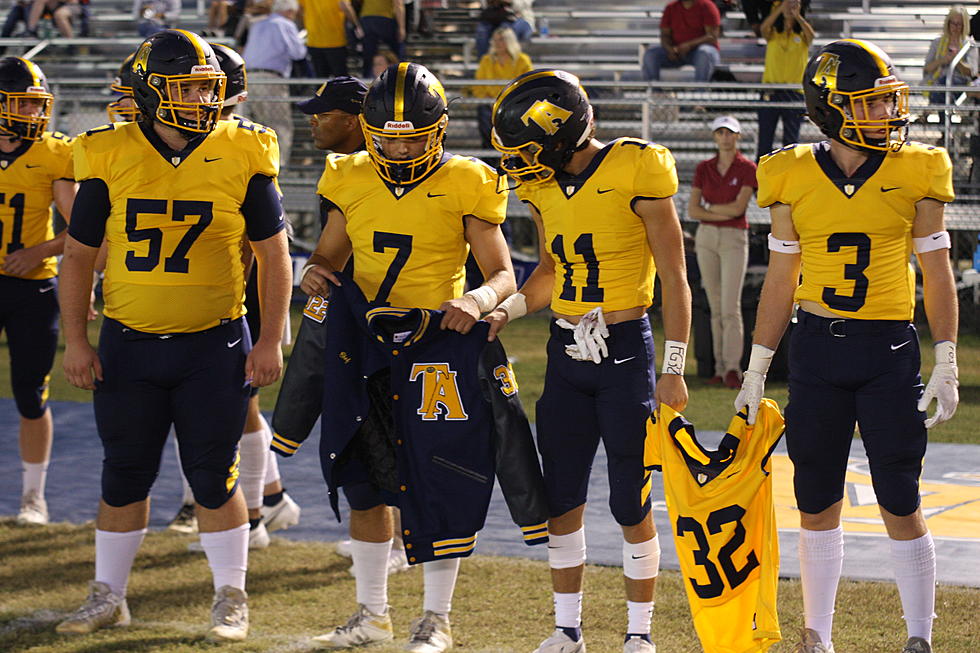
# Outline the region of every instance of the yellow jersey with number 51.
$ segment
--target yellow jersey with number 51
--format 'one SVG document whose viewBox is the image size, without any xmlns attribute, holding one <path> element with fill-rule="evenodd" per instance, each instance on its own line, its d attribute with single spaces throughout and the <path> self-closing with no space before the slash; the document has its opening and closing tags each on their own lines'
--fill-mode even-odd
<svg viewBox="0 0 980 653">
<path fill-rule="evenodd" d="M 278 173 L 279 151 L 275 134 L 259 126 L 235 121 L 221 121 L 196 147 L 166 156 L 143 132 L 138 122 L 116 123 L 81 134 L 74 143 L 75 175 L 78 182 L 98 178 L 106 184 L 111 208 L 105 229 L 108 251 L 104 283 L 105 315 L 135 330 L 153 333 L 185 333 L 201 331 L 242 316 L 245 284 L 242 250 L 247 228 L 241 210 L 251 178 L 257 174 L 275 178 Z"/>
<path fill-rule="evenodd" d="M 802 280 L 793 298 L 812 301 L 843 317 L 860 319 L 911 320 L 915 301 L 915 276 L 909 261 L 912 253 L 911 231 L 916 213 L 916 202 L 928 198 L 950 203 L 954 198 L 949 157 L 945 149 L 911 141 L 880 155 L 872 155 L 852 176 L 845 176 L 830 156 L 829 142 L 786 147 L 762 158 L 757 171 L 759 205 L 764 208 L 780 202 L 791 207 L 793 225 L 800 239 Z"/>
<path fill-rule="evenodd" d="M 45 132 L 37 142 L 25 141 L 19 150 L 7 155 L 0 154 L 0 275 L 7 255 L 22 249 L 36 246 L 54 238 L 52 219 L 53 185 L 58 179 L 73 180 L 73 172 L 70 138 L 58 132 Z M 37 280 L 53 278 L 57 273 L 57 258 L 53 256 L 44 259 L 41 265 L 27 273 L 23 278 Z"/>
<path fill-rule="evenodd" d="M 666 147 L 633 138 L 620 138 L 605 145 L 582 173 L 574 176 L 560 173 L 547 182 L 520 185 L 516 191 L 520 199 L 534 207 L 541 216 L 545 234 L 544 247 L 554 260 L 556 273 L 551 303 L 553 312 L 568 315 L 582 315 L 599 306 L 608 312 L 636 307 L 648 307 L 652 301 L 655 267 L 643 221 L 633 210 L 638 200 L 669 198 L 677 192 L 678 184 L 674 158 Z"/>
<path fill-rule="evenodd" d="M 343 213 L 353 252 L 353 278 L 368 300 L 398 307 L 436 309 L 444 302 L 462 295 L 465 281 L 464 266 L 469 250 L 465 237 L 465 216 L 470 215 L 492 224 L 502 224 L 506 215 L 507 192 L 497 192 L 497 176 L 494 170 L 481 161 L 447 153 L 434 171 L 415 185 L 397 186 L 386 183 L 375 170 L 366 151 L 347 155 L 329 154 L 317 190 L 318 194 Z"/>
</svg>

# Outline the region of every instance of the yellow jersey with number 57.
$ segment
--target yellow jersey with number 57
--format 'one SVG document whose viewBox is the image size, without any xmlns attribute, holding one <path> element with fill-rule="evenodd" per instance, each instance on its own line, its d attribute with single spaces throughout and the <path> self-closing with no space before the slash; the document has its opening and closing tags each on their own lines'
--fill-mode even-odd
<svg viewBox="0 0 980 653">
<path fill-rule="evenodd" d="M 465 281 L 464 266 L 469 250 L 464 234 L 464 216 L 470 215 L 493 224 L 500 224 L 505 220 L 507 193 L 497 193 L 497 176 L 493 169 L 476 159 L 446 154 L 437 168 L 419 183 L 407 187 L 388 184 L 377 174 L 366 151 L 347 155 L 329 154 L 317 190 L 318 194 L 344 214 L 347 233 L 353 247 L 353 278 L 368 300 L 399 307 L 437 309 L 444 302 L 462 295 Z"/>
<path fill-rule="evenodd" d="M 74 147 L 76 180 L 100 179 L 106 184 L 111 209 L 104 229 L 108 250 L 104 284 L 105 315 L 135 330 L 153 333 L 185 333 L 201 331 L 242 316 L 245 284 L 242 249 L 247 227 L 241 209 L 252 176 L 277 177 L 279 153 L 275 134 L 259 126 L 235 121 L 219 121 L 215 129 L 197 144 L 179 152 L 169 152 L 136 122 L 118 123 L 95 129 L 77 137 Z"/>
<path fill-rule="evenodd" d="M 555 262 L 556 276 L 551 303 L 553 312 L 568 315 L 582 315 L 599 306 L 608 312 L 636 307 L 648 307 L 652 301 L 655 267 L 643 222 L 633 209 L 637 200 L 669 198 L 676 193 L 678 185 L 674 159 L 667 147 L 632 138 L 620 138 L 604 146 L 581 174 L 573 176 L 560 173 L 547 182 L 521 185 L 516 191 L 521 200 L 533 206 L 542 217 L 546 240 L 545 247 Z"/>
<path fill-rule="evenodd" d="M 747 424 L 744 411 L 734 417 L 716 450 L 706 450 L 698 439 L 694 427 L 681 415 L 663 403 L 648 422 L 643 464 L 648 468 L 662 468 L 665 495 L 681 571 L 695 627 L 704 650 L 708 653 L 745 653 L 764 652 L 781 639 L 777 611 L 779 549 L 772 492 L 771 455 L 784 430 L 784 421 L 775 402 L 763 398 L 754 426 Z"/>
<path fill-rule="evenodd" d="M 850 177 L 845 176 L 830 156 L 829 142 L 787 147 L 762 158 L 758 168 L 758 203 L 763 208 L 780 202 L 791 207 L 793 224 L 800 241 L 802 281 L 795 294 L 795 301 L 811 300 L 839 316 L 860 319 L 910 320 L 914 314 L 915 281 L 910 262 L 912 251 L 911 231 L 916 211 L 915 203 L 927 197 L 946 203 L 953 201 L 950 158 L 943 148 L 911 142 L 880 155 L 873 155 Z"/>
<path fill-rule="evenodd" d="M 7 255 L 24 248 L 33 247 L 54 238 L 52 219 L 53 183 L 60 179 L 73 180 L 73 170 L 70 138 L 58 132 L 45 132 L 39 141 L 24 141 L 20 148 L 10 153 L 0 153 L 0 274 L 3 274 L 3 263 Z M 26 274 L 23 278 L 37 280 L 53 278 L 57 273 L 57 258 L 53 256 L 44 259 L 41 265 Z"/>
</svg>

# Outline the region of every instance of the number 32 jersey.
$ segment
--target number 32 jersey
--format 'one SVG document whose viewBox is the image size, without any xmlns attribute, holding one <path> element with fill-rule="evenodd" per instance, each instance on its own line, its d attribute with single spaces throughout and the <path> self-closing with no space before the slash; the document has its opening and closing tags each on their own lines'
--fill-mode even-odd
<svg viewBox="0 0 980 653">
<path fill-rule="evenodd" d="M 915 203 L 927 197 L 946 203 L 953 201 L 950 158 L 943 148 L 912 142 L 881 155 L 872 155 L 850 178 L 844 175 L 830 156 L 828 142 L 784 148 L 762 158 L 758 168 L 758 204 L 764 208 L 779 202 L 791 206 L 793 223 L 800 240 L 802 280 L 794 299 L 814 301 L 839 316 L 861 319 L 911 320 L 914 311 L 915 281 L 909 259 L 912 252 L 911 230 L 916 211 Z"/>
<path fill-rule="evenodd" d="M 743 411 L 733 418 L 716 451 L 707 450 L 699 443 L 693 426 L 683 416 L 663 404 L 648 423 L 644 465 L 648 468 L 662 467 L 666 497 L 675 543 L 694 624 L 705 653 L 739 653 L 762 652 L 781 639 L 776 606 L 779 553 L 772 494 L 770 456 L 784 429 L 784 421 L 774 401 L 763 399 L 754 425 L 748 425 Z"/>
<path fill-rule="evenodd" d="M 104 283 L 105 315 L 133 329 L 153 333 L 187 333 L 201 331 L 242 316 L 245 284 L 242 251 L 247 226 L 241 210 L 252 176 L 277 177 L 279 152 L 275 133 L 253 124 L 222 120 L 194 149 L 186 149 L 168 159 L 146 136 L 137 122 L 118 123 L 90 131 L 76 139 L 74 149 L 76 181 L 99 179 L 107 186 L 110 208 L 104 235 L 109 244 Z"/>
<path fill-rule="evenodd" d="M 556 277 L 551 303 L 551 310 L 564 315 L 582 315 L 599 306 L 607 312 L 651 305 L 656 270 L 643 222 L 633 210 L 636 200 L 669 198 L 676 193 L 678 184 L 674 159 L 667 148 L 638 139 L 622 138 L 609 143 L 597 153 L 588 167 L 579 176 L 559 175 L 544 183 L 520 185 L 516 191 L 520 199 L 534 207 L 542 217 L 546 239 L 545 247 L 554 260 Z"/>
</svg>

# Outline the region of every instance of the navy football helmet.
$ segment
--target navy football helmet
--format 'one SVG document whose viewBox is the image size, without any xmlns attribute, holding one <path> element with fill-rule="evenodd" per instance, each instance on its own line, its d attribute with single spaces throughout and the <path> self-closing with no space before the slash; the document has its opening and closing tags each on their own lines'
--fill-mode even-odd
<svg viewBox="0 0 980 653">
<path fill-rule="evenodd" d="M 113 82 L 110 86 L 111 90 L 122 95 L 107 105 L 107 112 L 111 122 L 126 122 L 135 121 L 141 112 L 137 107 L 133 95 L 132 64 L 136 53 L 132 53 L 123 61 Z"/>
<path fill-rule="evenodd" d="M 248 95 L 247 88 L 247 78 L 245 62 L 242 56 L 234 49 L 225 45 L 217 43 L 210 43 L 218 59 L 221 70 L 226 76 L 225 98 L 223 104 L 225 108 L 234 106 L 245 101 Z"/>
<path fill-rule="evenodd" d="M 47 128 L 51 115 L 53 96 L 48 90 L 46 80 L 39 66 L 26 59 L 9 56 L 0 59 L 0 134 L 30 141 L 39 140 Z"/>
<path fill-rule="evenodd" d="M 544 69 L 531 71 L 519 76 L 500 92 L 495 102 L 492 115 L 493 127 L 491 143 L 502 155 L 500 166 L 504 172 L 521 183 L 540 183 L 550 179 L 568 163 L 574 153 L 587 146 L 594 132 L 593 110 L 586 93 L 576 76 L 561 70 Z"/>
<path fill-rule="evenodd" d="M 174 128 L 186 136 L 194 136 L 212 131 L 217 123 L 224 99 L 226 79 L 217 57 L 209 44 L 196 34 L 183 30 L 170 29 L 158 32 L 147 38 L 140 46 L 135 55 L 132 68 L 134 97 L 141 112 L 148 120 L 156 121 Z M 206 83 L 208 91 L 202 94 L 193 87 Z"/>
<path fill-rule="evenodd" d="M 803 87 L 808 116 L 827 137 L 857 149 L 873 152 L 885 151 L 906 140 L 909 120 L 909 86 L 896 77 L 894 68 L 888 56 L 873 43 L 854 39 L 844 39 L 827 44 L 810 59 L 804 72 Z M 883 101 L 887 102 L 889 110 L 885 118 L 872 119 L 873 106 Z"/>
</svg>

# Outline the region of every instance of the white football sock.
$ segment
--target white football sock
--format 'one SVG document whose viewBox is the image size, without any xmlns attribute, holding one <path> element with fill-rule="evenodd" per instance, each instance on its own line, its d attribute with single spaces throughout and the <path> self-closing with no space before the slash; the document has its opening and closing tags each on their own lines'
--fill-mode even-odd
<svg viewBox="0 0 980 653">
<path fill-rule="evenodd" d="M 183 471 L 181 460 L 179 444 L 175 434 L 174 435 L 172 430 L 171 433 L 178 462 L 178 469 L 182 485 L 182 505 L 188 505 L 196 503 L 195 501 L 192 490 L 186 477 Z"/>
<path fill-rule="evenodd" d="M 390 539 L 380 543 L 369 542 L 351 539 L 351 550 L 355 576 L 356 600 L 374 614 L 384 614 L 387 609 L 387 565 L 392 543 Z"/>
<path fill-rule="evenodd" d="M 932 626 L 934 618 L 936 571 L 936 560 L 934 544 L 931 533 L 927 533 L 917 539 L 906 541 L 891 540 L 891 554 L 909 637 L 920 637 L 931 643 Z"/>
<path fill-rule="evenodd" d="M 629 634 L 649 634 L 651 631 L 652 616 L 654 608 L 654 602 L 636 602 L 627 600 L 628 623 L 626 632 Z"/>
<path fill-rule="evenodd" d="M 125 596 L 131 569 L 134 559 L 146 533 L 147 528 L 126 532 L 113 532 L 96 529 L 95 534 L 95 581 L 104 583 L 110 587 L 113 592 L 121 596 Z"/>
<path fill-rule="evenodd" d="M 277 458 L 277 455 L 267 448 L 267 460 L 266 473 L 264 481 L 265 485 L 268 485 L 281 479 Z"/>
<path fill-rule="evenodd" d="M 22 496 L 35 491 L 36 493 L 43 498 L 46 484 L 46 478 L 48 466 L 48 461 L 40 463 L 30 463 L 22 461 Z"/>
<path fill-rule="evenodd" d="M 579 628 L 581 625 L 582 603 L 583 597 L 583 592 L 571 593 L 559 593 L 555 592 L 553 595 L 555 610 L 555 619 L 556 627 L 561 628 Z"/>
<path fill-rule="evenodd" d="M 213 582 L 215 591 L 227 584 L 244 592 L 248 557 L 249 524 L 245 523 L 237 527 L 222 531 L 200 533 L 200 540 L 213 575 Z"/>
<path fill-rule="evenodd" d="M 799 554 L 804 607 L 805 627 L 816 631 L 824 644 L 830 645 L 836 594 L 842 568 L 843 554 L 843 529 L 839 526 L 834 529 L 823 531 L 812 531 L 801 528 L 799 538 Z"/>
<path fill-rule="evenodd" d="M 239 479 L 248 510 L 252 510 L 261 508 L 266 475 L 266 468 L 270 441 L 267 437 L 268 431 L 262 429 L 243 434 L 239 443 L 240 462 L 239 467 Z"/>
<path fill-rule="evenodd" d="M 451 605 L 461 558 L 450 559 L 427 562 L 423 564 L 424 592 L 423 609 L 447 616 L 451 610 Z"/>
</svg>

